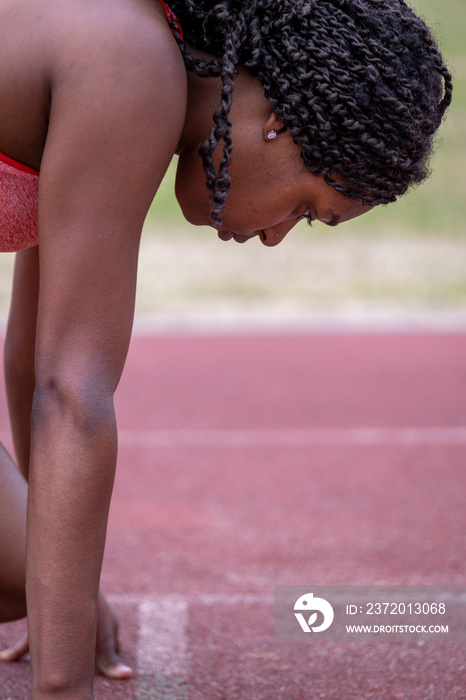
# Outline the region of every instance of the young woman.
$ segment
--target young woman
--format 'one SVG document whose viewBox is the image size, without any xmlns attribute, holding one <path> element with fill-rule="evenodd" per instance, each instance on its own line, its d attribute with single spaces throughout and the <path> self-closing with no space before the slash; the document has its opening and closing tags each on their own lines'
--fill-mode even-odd
<svg viewBox="0 0 466 700">
<path fill-rule="evenodd" d="M 12 304 L 6 343 L 6 377 L 12 428 L 21 477 L 4 451 L 0 457 L 0 621 L 25 616 L 27 604 L 34 698 L 92 699 L 95 650 L 104 673 L 122 678 L 132 672 L 115 657 L 115 620 L 98 589 L 117 448 L 113 395 L 123 368 L 131 332 L 139 240 L 144 217 L 174 153 L 180 154 L 175 194 L 187 219 L 194 224 L 212 224 L 221 239 L 242 242 L 256 236 L 266 245 L 277 245 L 301 218 L 335 225 L 397 198 L 426 177 L 433 136 L 451 99 L 451 79 L 429 31 L 402 0 L 173 0 L 169 8 L 159 0 L 3 0 L 0 7 L 0 235 L 2 250 L 18 250 Z M 19 656 L 26 643 L 3 656 Z"/>
</svg>

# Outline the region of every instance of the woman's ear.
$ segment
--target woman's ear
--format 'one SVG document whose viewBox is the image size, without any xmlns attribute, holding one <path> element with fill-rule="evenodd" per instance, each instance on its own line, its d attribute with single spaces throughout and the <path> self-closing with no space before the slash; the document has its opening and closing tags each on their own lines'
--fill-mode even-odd
<svg viewBox="0 0 466 700">
<path fill-rule="evenodd" d="M 262 129 L 263 137 L 265 141 L 269 141 L 273 140 L 277 138 L 279 132 L 285 130 L 285 128 L 283 124 L 275 114 L 276 113 L 271 112 L 265 123 L 263 125 Z"/>
</svg>

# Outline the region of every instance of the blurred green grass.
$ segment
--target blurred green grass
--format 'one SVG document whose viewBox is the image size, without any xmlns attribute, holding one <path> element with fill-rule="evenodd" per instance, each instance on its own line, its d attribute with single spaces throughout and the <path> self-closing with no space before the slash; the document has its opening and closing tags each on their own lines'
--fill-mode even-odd
<svg viewBox="0 0 466 700">
<path fill-rule="evenodd" d="M 464 171 L 466 158 L 466 0 L 412 0 L 411 4 L 417 12 L 424 17 L 433 31 L 454 77 L 454 99 L 446 120 L 440 131 L 432 164 L 433 173 L 429 181 L 411 192 L 395 204 L 377 208 L 368 215 L 348 223 L 341 230 L 341 234 L 394 235 L 398 234 L 437 235 L 443 233 L 452 236 L 466 236 L 466 199 L 464 192 Z M 174 195 L 174 182 L 176 161 L 170 167 L 158 192 L 148 216 L 146 228 L 159 234 L 165 232 L 170 235 L 189 226 L 184 220 Z M 318 225 L 313 228 L 312 236 L 328 235 L 327 227 Z"/>
</svg>

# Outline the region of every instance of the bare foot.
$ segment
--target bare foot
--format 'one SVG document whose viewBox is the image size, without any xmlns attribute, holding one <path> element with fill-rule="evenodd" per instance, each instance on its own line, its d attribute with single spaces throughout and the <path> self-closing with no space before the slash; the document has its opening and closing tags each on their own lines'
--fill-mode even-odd
<svg viewBox="0 0 466 700">
<path fill-rule="evenodd" d="M 14 661 L 18 660 L 27 653 L 28 653 L 29 649 L 28 637 L 27 634 L 11 647 L 5 650 L 0 651 L 0 660 L 5 661 Z"/>
<path fill-rule="evenodd" d="M 109 678 L 122 680 L 133 676 L 133 671 L 130 667 L 123 663 L 118 654 L 119 650 L 118 631 L 118 620 L 102 593 L 99 592 L 96 649 L 96 663 L 101 673 Z M 0 660 L 7 661 L 17 661 L 29 651 L 28 635 L 27 634 L 11 647 L 0 652 Z"/>
</svg>

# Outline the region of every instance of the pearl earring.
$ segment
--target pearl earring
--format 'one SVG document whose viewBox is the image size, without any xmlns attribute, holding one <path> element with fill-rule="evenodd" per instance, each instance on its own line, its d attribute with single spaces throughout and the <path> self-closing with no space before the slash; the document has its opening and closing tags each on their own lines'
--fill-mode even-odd
<svg viewBox="0 0 466 700">
<path fill-rule="evenodd" d="M 273 140 L 277 138 L 277 133 L 275 130 L 271 129 L 267 134 L 267 138 L 270 140 Z"/>
</svg>

